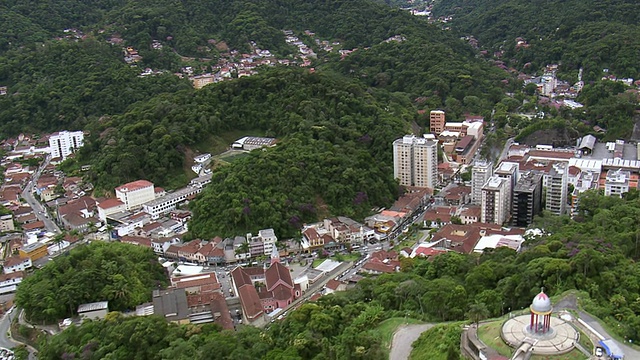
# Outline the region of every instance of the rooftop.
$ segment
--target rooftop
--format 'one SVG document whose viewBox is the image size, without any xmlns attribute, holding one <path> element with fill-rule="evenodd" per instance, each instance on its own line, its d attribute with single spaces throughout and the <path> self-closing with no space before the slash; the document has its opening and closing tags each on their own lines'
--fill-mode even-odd
<svg viewBox="0 0 640 360">
<path fill-rule="evenodd" d="M 139 180 L 127 183 L 115 188 L 115 190 L 120 192 L 135 191 L 140 189 L 149 187 L 153 187 L 153 183 L 150 182 L 146 180 Z"/>
<path fill-rule="evenodd" d="M 84 304 L 79 305 L 77 313 L 78 311 L 79 315 L 81 313 L 93 311 L 100 310 L 108 309 L 108 301 L 99 301 L 101 302 L 97 302 Z"/>
</svg>

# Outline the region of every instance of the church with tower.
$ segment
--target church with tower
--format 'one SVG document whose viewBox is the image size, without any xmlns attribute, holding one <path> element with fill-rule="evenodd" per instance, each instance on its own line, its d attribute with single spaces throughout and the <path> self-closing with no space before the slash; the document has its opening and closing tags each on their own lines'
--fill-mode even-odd
<svg viewBox="0 0 640 360">
<path fill-rule="evenodd" d="M 302 295 L 300 285 L 293 282 L 290 271 L 286 266 L 281 263 L 277 248 L 274 245 L 271 257 L 269 268 L 259 267 L 236 267 L 231 273 L 234 288 L 239 296 L 245 319 L 251 322 L 260 318 L 265 314 L 271 313 L 277 309 L 283 309 L 290 305 L 293 301 Z"/>
</svg>

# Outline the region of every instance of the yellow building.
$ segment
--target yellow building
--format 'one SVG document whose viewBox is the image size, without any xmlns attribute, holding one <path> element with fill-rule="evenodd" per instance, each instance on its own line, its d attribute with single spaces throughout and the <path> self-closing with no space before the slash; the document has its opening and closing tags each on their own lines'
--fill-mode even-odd
<svg viewBox="0 0 640 360">
<path fill-rule="evenodd" d="M 47 248 L 45 244 L 38 242 L 26 245 L 19 249 L 19 255 L 21 259 L 29 258 L 34 261 L 48 255 Z"/>
</svg>

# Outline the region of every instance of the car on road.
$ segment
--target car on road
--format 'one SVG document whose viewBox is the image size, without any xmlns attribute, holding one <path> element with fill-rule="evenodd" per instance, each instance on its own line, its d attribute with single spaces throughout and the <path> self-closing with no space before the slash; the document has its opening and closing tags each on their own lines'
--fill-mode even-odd
<svg viewBox="0 0 640 360">
<path fill-rule="evenodd" d="M 602 357 L 604 354 L 604 352 L 602 348 L 598 347 L 597 347 L 595 351 L 595 355 L 598 357 Z"/>
</svg>

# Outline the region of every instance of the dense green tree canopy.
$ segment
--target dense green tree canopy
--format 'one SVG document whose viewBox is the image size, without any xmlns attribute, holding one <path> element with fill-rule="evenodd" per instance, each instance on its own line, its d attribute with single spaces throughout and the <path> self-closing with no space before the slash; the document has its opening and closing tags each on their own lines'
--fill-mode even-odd
<svg viewBox="0 0 640 360">
<path fill-rule="evenodd" d="M 79 304 L 109 300 L 109 310 L 124 311 L 151 299 L 151 291 L 167 284 L 166 273 L 151 250 L 127 244 L 95 242 L 89 245 L 79 247 L 57 257 L 21 283 L 16 295 L 16 301 L 19 306 L 25 309 L 27 318 L 34 321 L 45 321 L 52 322 L 74 315 Z"/>
<path fill-rule="evenodd" d="M 640 72 L 637 59 L 640 52 L 640 10 L 634 0 L 571 0 L 567 1 L 487 0 L 474 1 L 458 0 L 436 1 L 433 13 L 437 16 L 453 15 L 452 27 L 468 35 L 473 35 L 479 39 L 482 46 L 495 50 L 504 50 L 504 61 L 516 60 L 515 65 L 523 69 L 527 63 L 531 63 L 530 69 L 537 70 L 550 63 L 562 63 L 563 71 L 573 70 L 574 76 L 580 67 L 584 67 L 586 80 L 597 80 L 603 75 L 602 70 L 606 67 L 619 77 L 639 78 Z M 527 47 L 517 46 L 516 38 L 521 37 L 530 45 Z"/>
</svg>

